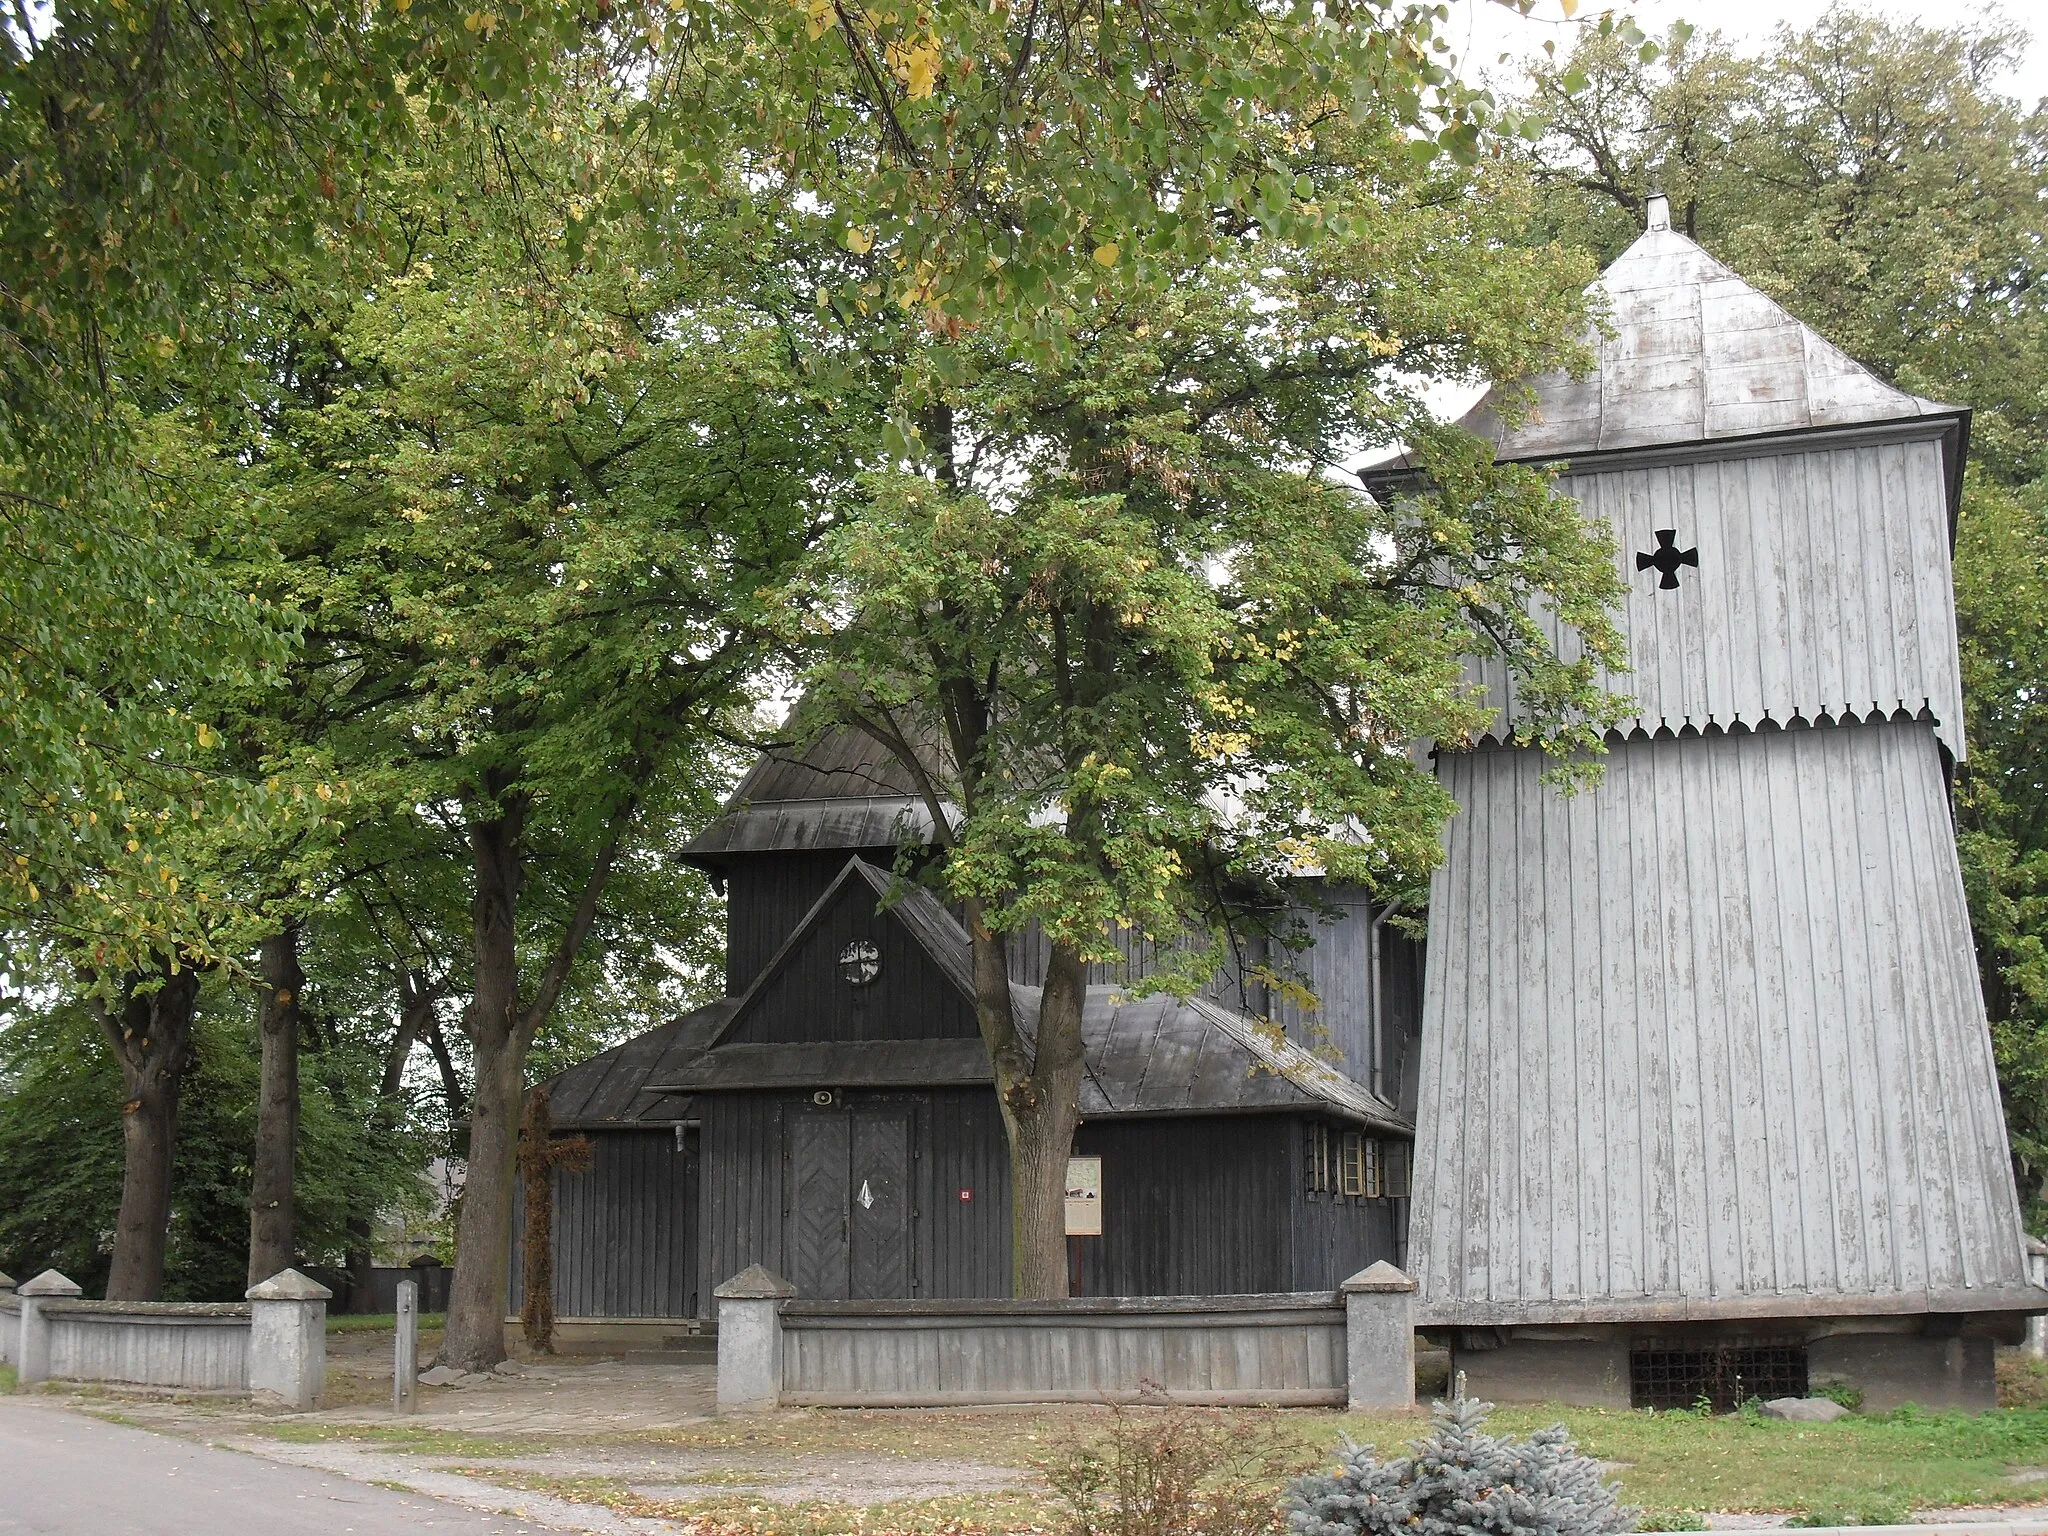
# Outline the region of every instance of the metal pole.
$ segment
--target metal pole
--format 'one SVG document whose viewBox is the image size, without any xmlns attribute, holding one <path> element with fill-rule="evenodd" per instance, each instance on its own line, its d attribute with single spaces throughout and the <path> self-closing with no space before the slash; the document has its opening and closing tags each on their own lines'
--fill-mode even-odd
<svg viewBox="0 0 2048 1536">
<path fill-rule="evenodd" d="M 415 1411 L 418 1373 L 418 1281 L 407 1279 L 396 1286 L 396 1315 L 393 1406 L 396 1413 L 407 1414 Z"/>
</svg>

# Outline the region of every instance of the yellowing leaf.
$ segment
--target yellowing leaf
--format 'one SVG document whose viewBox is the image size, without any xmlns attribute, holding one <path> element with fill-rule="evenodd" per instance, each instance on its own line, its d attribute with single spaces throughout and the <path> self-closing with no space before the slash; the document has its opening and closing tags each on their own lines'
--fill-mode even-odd
<svg viewBox="0 0 2048 1536">
<path fill-rule="evenodd" d="M 1115 242 L 1106 242 L 1095 249 L 1093 253 L 1094 260 L 1105 268 L 1114 266 L 1120 255 L 1120 246 Z"/>
<path fill-rule="evenodd" d="M 867 253 L 874 245 L 874 236 L 872 232 L 860 227 L 849 227 L 843 240 L 847 249 L 857 255 Z"/>
<path fill-rule="evenodd" d="M 1578 0 L 1560 0 L 1561 8 L 1564 16 L 1569 19 L 1574 16 L 1578 7 Z"/>
<path fill-rule="evenodd" d="M 933 94 L 941 55 L 935 43 L 927 41 L 909 49 L 906 59 L 906 93 L 912 100 L 922 99 Z"/>
</svg>

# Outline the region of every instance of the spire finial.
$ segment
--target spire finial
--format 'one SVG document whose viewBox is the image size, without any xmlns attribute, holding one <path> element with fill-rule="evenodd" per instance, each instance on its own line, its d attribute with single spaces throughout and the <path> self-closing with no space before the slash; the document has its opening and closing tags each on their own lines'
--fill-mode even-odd
<svg viewBox="0 0 2048 1536">
<path fill-rule="evenodd" d="M 1653 187 L 1648 195 L 1645 212 L 1646 229 L 1650 231 L 1667 230 L 1671 227 L 1668 199 L 1661 189 Z"/>
</svg>

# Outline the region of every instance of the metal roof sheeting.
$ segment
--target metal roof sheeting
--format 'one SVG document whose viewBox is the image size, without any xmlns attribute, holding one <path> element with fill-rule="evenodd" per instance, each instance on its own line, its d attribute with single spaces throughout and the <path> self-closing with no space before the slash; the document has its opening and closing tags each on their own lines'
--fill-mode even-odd
<svg viewBox="0 0 2048 1536">
<path fill-rule="evenodd" d="M 1494 442 L 1502 459 L 1554 458 L 1649 445 L 1719 440 L 1779 432 L 1958 414 L 1957 410 L 1892 387 L 1813 331 L 1682 234 L 1668 228 L 1668 214 L 1653 206 L 1650 227 L 1587 290 L 1606 302 L 1609 333 L 1592 332 L 1584 339 L 1597 358 L 1596 370 L 1581 380 L 1557 371 L 1528 380 L 1534 407 L 1518 426 L 1504 426 L 1488 395 L 1460 424 Z"/>
<path fill-rule="evenodd" d="M 1505 748 L 1441 754 L 1438 773 L 1459 804 L 1432 894 L 1412 1249 L 1424 1320 L 1476 1325 L 1660 1318 L 1960 1310 L 2014 1305 L 2025 1280 L 2020 1223 L 1938 746 L 1927 725 L 1902 722 L 1624 742 L 1614 746 L 1601 787 L 1567 798 L 1539 782 L 1540 753 Z"/>
<path fill-rule="evenodd" d="M 1942 741 L 1960 761 L 1965 747 L 1942 461 L 1935 440 L 1808 448 L 1698 462 L 1630 466 L 1561 476 L 1559 489 L 1612 528 L 1628 594 L 1618 619 L 1629 642 L 1630 673 L 1602 673 L 1602 686 L 1634 697 L 1641 711 L 1623 730 L 1719 726 L 1929 711 Z M 1504 741 L 1518 718 L 1511 677 L 1497 656 L 1470 662 L 1467 674 L 1499 712 L 1489 737 Z M 1657 569 L 1637 570 L 1635 554 L 1656 551 L 1658 530 L 1674 530 L 1677 549 L 1697 549 L 1698 565 L 1679 570 L 1677 589 L 1663 588 Z M 1561 655 L 1572 660 L 1583 652 L 1575 633 L 1550 617 L 1546 626 Z"/>
<path fill-rule="evenodd" d="M 931 892 L 853 857 L 742 998 L 725 1000 L 715 1027 L 693 1029 L 688 1050 L 650 1035 L 564 1074 L 561 1085 L 605 1063 L 603 1102 L 627 1113 L 634 1092 L 679 1094 L 723 1090 L 817 1087 L 920 1087 L 993 1081 L 980 1040 L 730 1042 L 723 1039 L 847 883 L 860 883 L 909 932 L 937 969 L 971 1002 L 975 991 L 968 933 Z M 1271 1027 L 1200 997 L 1184 1001 L 1168 995 L 1135 997 L 1123 986 L 1088 987 L 1082 1024 L 1087 1068 L 1081 1099 L 1083 1117 L 1313 1108 L 1401 1134 L 1413 1128 L 1392 1105 Z M 1035 1036 L 1041 988 L 1011 985 L 1020 1030 Z"/>
<path fill-rule="evenodd" d="M 1412 1125 L 1391 1105 L 1270 1027 L 1200 997 L 1183 1000 L 1164 994 L 1136 997 L 1123 987 L 1088 987 L 1082 1025 L 1086 1071 L 1079 1100 L 1084 1119 L 1181 1113 L 1316 1109 L 1378 1129 L 1409 1133 Z M 1020 1030 L 1034 1039 L 1041 989 L 1012 986 Z"/>
<path fill-rule="evenodd" d="M 912 777 L 885 747 L 863 732 L 845 728 L 828 731 L 801 748 L 772 748 L 761 755 L 732 794 L 720 816 L 682 851 L 686 860 L 716 864 L 732 854 L 807 849 L 877 849 L 930 840 L 933 825 L 929 809 Z M 801 702 L 792 714 L 793 723 L 803 715 Z"/>
<path fill-rule="evenodd" d="M 734 999 L 721 999 L 577 1064 L 549 1080 L 549 1111 L 558 1130 L 683 1119 L 685 1106 L 646 1097 L 646 1084 L 661 1080 L 680 1063 L 700 1053 L 721 1030 L 733 1009 Z"/>
<path fill-rule="evenodd" d="M 1266 1026 L 1200 998 L 1184 1001 L 1168 996 L 1132 997 L 1126 988 L 1089 987 L 1082 1024 L 1086 1070 L 1079 1101 L 1083 1119 L 1109 1119 L 1179 1113 L 1241 1113 L 1292 1109 L 1315 1110 L 1374 1128 L 1406 1135 L 1413 1127 L 1394 1107 Z M 715 1091 L 841 1088 L 918 1088 L 991 1084 L 994 1077 L 979 1039 L 718 1044 L 681 1061 L 671 1054 L 645 1080 L 647 1093 L 688 1094 Z M 1040 989 L 1015 986 L 1012 990 L 1020 1027 L 1028 1039 L 1035 1037 Z"/>
</svg>

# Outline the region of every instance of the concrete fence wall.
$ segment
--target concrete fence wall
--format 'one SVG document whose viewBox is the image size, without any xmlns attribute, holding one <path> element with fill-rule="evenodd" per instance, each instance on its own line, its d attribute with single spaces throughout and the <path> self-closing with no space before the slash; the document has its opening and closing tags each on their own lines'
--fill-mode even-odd
<svg viewBox="0 0 2048 1536">
<path fill-rule="evenodd" d="M 12 1368 L 16 1365 L 19 1342 L 19 1318 L 20 1304 L 15 1295 L 15 1281 L 0 1272 L 0 1366 Z"/>
<path fill-rule="evenodd" d="M 718 1398 L 721 1411 L 757 1410 L 785 1405 L 890 1407 L 1138 1400 L 1161 1391 L 1178 1402 L 1219 1405 L 1406 1407 L 1413 1406 L 1412 1280 L 1380 1263 L 1332 1293 L 1008 1301 L 807 1301 L 758 1265 L 719 1288 Z"/>
<path fill-rule="evenodd" d="M 101 1381 L 219 1391 L 246 1390 L 251 1309 L 248 1304 L 122 1303 L 80 1300 L 50 1300 L 40 1308 L 47 1337 L 47 1378 L 56 1380 Z"/>
<path fill-rule="evenodd" d="M 249 1290 L 246 1303 L 198 1304 L 82 1300 L 79 1287 L 55 1271 L 46 1271 L 0 1302 L 0 1331 L 8 1340 L 6 1357 L 24 1387 L 48 1380 L 98 1381 L 210 1391 L 249 1392 L 260 1401 L 302 1410 L 315 1406 L 324 1383 L 326 1289 L 289 1269 Z"/>
</svg>

